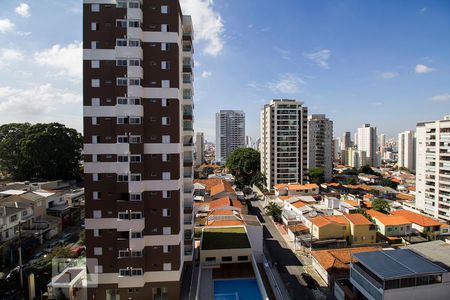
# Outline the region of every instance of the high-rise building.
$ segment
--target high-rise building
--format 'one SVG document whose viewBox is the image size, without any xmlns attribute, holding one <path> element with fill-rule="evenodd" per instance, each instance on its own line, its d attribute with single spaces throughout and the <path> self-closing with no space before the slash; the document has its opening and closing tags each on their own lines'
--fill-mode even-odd
<svg viewBox="0 0 450 300">
<path fill-rule="evenodd" d="M 352 146 L 351 136 L 351 132 L 344 132 L 343 137 L 341 143 L 341 150 L 344 150 Z"/>
<path fill-rule="evenodd" d="M 338 162 L 340 159 L 341 151 L 341 142 L 339 138 L 335 138 L 334 140 L 333 138 L 333 161 Z"/>
<path fill-rule="evenodd" d="M 357 149 L 351 147 L 341 151 L 341 163 L 346 166 L 349 166 L 353 168 L 360 168 L 368 164 L 367 159 L 366 152 L 361 150 L 357 150 Z"/>
<path fill-rule="evenodd" d="M 222 110 L 218 113 L 216 113 L 216 133 L 215 158 L 216 162 L 222 163 L 226 161 L 227 156 L 236 149 L 246 146 L 245 135 L 245 112 L 238 110 Z"/>
<path fill-rule="evenodd" d="M 308 117 L 308 142 L 309 168 L 323 168 L 325 180 L 328 181 L 332 179 L 333 163 L 333 122 L 323 114 L 313 114 Z"/>
<path fill-rule="evenodd" d="M 367 164 L 372 167 L 376 167 L 379 166 L 379 160 L 378 145 L 377 132 L 376 127 L 370 127 L 370 124 L 363 124 L 362 127 L 357 129 L 357 149 L 361 151 L 365 151 L 367 158 Z"/>
<path fill-rule="evenodd" d="M 441 120 L 419 123 L 418 122 L 416 130 L 416 199 L 415 204 L 417 208 L 422 210 L 426 213 L 435 217 L 450 221 L 450 115 Z"/>
<path fill-rule="evenodd" d="M 386 139 L 385 134 L 380 134 L 379 137 L 379 157 L 380 159 L 384 159 L 384 155 L 386 150 Z"/>
<path fill-rule="evenodd" d="M 294 100 L 282 99 L 276 99 L 265 105 L 261 112 L 261 142 L 260 146 L 261 156 L 261 171 L 266 177 L 266 186 L 270 191 L 276 183 L 303 183 L 307 181 L 308 153 L 307 118 L 308 111 L 303 102 Z"/>
<path fill-rule="evenodd" d="M 398 134 L 398 167 L 402 167 L 410 169 L 415 171 L 415 162 L 416 158 L 415 156 L 416 140 L 414 131 L 406 131 Z"/>
<path fill-rule="evenodd" d="M 192 48 L 193 28 L 191 18 L 182 14 L 179 1 L 140 0 L 84 0 L 83 8 L 84 140 L 84 171 L 86 210 L 86 249 L 88 273 L 97 273 L 98 285 L 88 290 L 88 299 L 180 299 L 180 284 L 186 261 L 192 261 L 193 239 L 192 191 L 193 187 L 193 107 L 192 92 L 193 52 Z"/>
<path fill-rule="evenodd" d="M 204 149 L 204 143 L 205 145 L 204 138 L 204 133 L 202 132 L 198 132 L 196 133 L 195 148 L 195 164 L 193 164 L 197 167 L 203 164 L 205 160 Z"/>
</svg>

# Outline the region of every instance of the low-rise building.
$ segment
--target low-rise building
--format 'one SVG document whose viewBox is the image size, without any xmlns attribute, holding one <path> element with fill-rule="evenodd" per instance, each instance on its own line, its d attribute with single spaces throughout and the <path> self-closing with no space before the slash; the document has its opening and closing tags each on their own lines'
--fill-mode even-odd
<svg viewBox="0 0 450 300">
<path fill-rule="evenodd" d="M 430 217 L 419 214 L 412 211 L 406 210 L 397 210 L 390 213 L 396 216 L 401 216 L 403 217 L 412 223 L 413 232 L 418 233 L 425 233 L 437 236 L 441 234 L 441 222 Z"/>
<path fill-rule="evenodd" d="M 314 238 L 320 240 L 331 239 L 335 239 L 346 240 L 349 244 L 350 238 L 350 225 L 348 221 L 345 217 L 341 215 L 335 216 L 320 216 L 310 219 L 311 223 L 311 233 Z"/>
<path fill-rule="evenodd" d="M 390 215 L 386 215 L 377 211 L 371 210 L 366 211 L 372 218 L 377 226 L 378 232 L 387 237 L 401 237 L 409 235 L 412 233 L 412 223 L 404 217 L 400 216 Z"/>
<path fill-rule="evenodd" d="M 371 244 L 376 243 L 376 234 L 377 230 L 375 225 L 365 217 L 361 214 L 354 213 L 356 214 L 344 214 L 344 217 L 349 221 L 350 225 L 350 245 L 360 245 Z"/>
<path fill-rule="evenodd" d="M 319 193 L 319 186 L 316 184 L 306 184 L 290 183 L 288 184 L 278 184 L 274 186 L 275 194 L 277 196 L 287 196 L 304 195 L 302 196 L 318 195 Z"/>
<path fill-rule="evenodd" d="M 398 249 L 396 250 L 381 250 L 377 251 L 356 253 L 352 254 L 353 258 L 357 261 L 351 263 L 350 276 L 350 281 L 353 286 L 364 298 L 372 300 L 390 300 L 431 299 L 442 300 L 447 299 L 450 294 L 450 274 L 447 270 L 424 257 L 412 251 L 404 249 Z"/>
</svg>

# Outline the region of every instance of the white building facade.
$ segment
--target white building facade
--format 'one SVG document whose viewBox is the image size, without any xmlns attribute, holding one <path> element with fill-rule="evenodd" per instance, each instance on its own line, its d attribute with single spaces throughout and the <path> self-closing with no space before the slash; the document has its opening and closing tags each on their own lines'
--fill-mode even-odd
<svg viewBox="0 0 450 300">
<path fill-rule="evenodd" d="M 398 136 L 398 167 L 409 168 L 407 169 L 415 170 L 415 161 L 416 139 L 414 131 L 403 131 Z"/>
<path fill-rule="evenodd" d="M 367 158 L 367 164 L 372 167 L 376 167 L 380 165 L 379 161 L 378 144 L 377 131 L 376 127 L 371 127 L 370 124 L 364 124 L 359 128 L 357 130 L 357 149 L 361 151 L 365 151 Z"/>
<path fill-rule="evenodd" d="M 266 177 L 266 186 L 268 190 L 272 189 L 275 184 L 282 183 L 304 183 L 307 179 L 308 157 L 307 115 L 308 111 L 307 108 L 302 101 L 283 99 L 276 99 L 265 105 L 261 112 L 261 142 L 260 146 L 261 156 L 261 171 Z"/>
<path fill-rule="evenodd" d="M 417 124 L 416 137 L 416 208 L 422 210 L 433 217 L 445 220 L 450 221 L 450 116 L 446 116 L 443 120 L 419 123 Z"/>
</svg>

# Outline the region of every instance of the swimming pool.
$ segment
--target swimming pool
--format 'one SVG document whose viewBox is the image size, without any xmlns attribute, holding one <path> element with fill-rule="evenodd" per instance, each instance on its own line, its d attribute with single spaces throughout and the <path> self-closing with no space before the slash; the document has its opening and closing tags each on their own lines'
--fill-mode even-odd
<svg viewBox="0 0 450 300">
<path fill-rule="evenodd" d="M 214 280 L 214 299 L 217 300 L 262 300 L 262 299 L 256 279 L 233 279 L 229 280 Z"/>
</svg>

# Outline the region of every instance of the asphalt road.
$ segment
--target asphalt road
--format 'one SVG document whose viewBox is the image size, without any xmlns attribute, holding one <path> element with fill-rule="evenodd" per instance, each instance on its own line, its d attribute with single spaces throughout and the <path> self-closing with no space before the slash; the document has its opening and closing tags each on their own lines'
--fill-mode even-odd
<svg viewBox="0 0 450 300">
<path fill-rule="evenodd" d="M 302 264 L 286 243 L 276 227 L 265 213 L 262 208 L 261 202 L 253 200 L 252 205 L 251 213 L 257 216 L 263 225 L 264 245 L 264 251 L 267 257 L 271 260 L 272 264 L 277 262 L 278 266 L 278 272 L 291 299 L 301 299 L 310 300 L 315 299 L 311 290 L 306 285 L 301 285 L 294 274 L 292 274 L 292 270 L 302 267 Z"/>
</svg>

